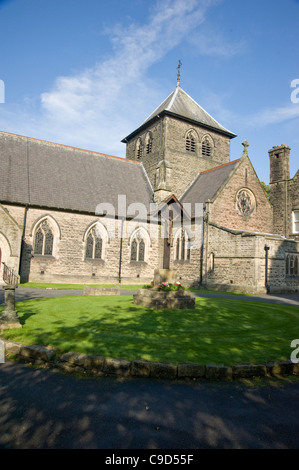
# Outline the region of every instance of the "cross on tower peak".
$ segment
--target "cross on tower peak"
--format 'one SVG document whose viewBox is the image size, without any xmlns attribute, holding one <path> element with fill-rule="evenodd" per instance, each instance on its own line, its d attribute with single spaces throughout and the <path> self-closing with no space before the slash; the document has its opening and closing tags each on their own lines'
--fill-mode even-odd
<svg viewBox="0 0 299 470">
<path fill-rule="evenodd" d="M 178 64 L 177 71 L 178 69 L 177 78 L 177 86 L 180 86 L 180 69 L 182 65 L 182 63 L 180 59 Z"/>
</svg>

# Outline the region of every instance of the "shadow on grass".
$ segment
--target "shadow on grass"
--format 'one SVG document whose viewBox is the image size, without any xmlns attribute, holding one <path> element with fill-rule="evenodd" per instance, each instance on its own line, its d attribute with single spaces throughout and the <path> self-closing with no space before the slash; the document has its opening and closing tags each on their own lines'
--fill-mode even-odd
<svg viewBox="0 0 299 470">
<path fill-rule="evenodd" d="M 230 365 L 240 363 L 257 363 L 272 360 L 284 360 L 290 358 L 290 344 L 293 338 L 299 337 L 299 313 L 297 308 L 252 302 L 248 303 L 238 300 L 209 299 L 197 298 L 195 310 L 152 310 L 134 305 L 131 296 L 93 297 L 72 296 L 56 299 L 35 300 L 17 304 L 23 329 L 6 331 L 3 336 L 28 344 L 41 344 L 54 346 L 63 352 L 72 351 L 130 360 L 139 359 L 176 363 L 185 362 L 206 364 L 211 363 Z"/>
</svg>

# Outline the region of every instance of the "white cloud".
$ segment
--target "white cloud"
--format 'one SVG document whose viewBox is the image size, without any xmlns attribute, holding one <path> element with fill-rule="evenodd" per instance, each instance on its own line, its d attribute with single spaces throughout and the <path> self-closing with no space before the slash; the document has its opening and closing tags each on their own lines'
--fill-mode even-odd
<svg viewBox="0 0 299 470">
<path fill-rule="evenodd" d="M 108 32 L 113 45 L 113 53 L 109 58 L 75 75 L 58 77 L 50 90 L 41 94 L 39 107 L 33 106 L 33 113 L 29 105 L 7 107 L 0 123 L 2 129 L 7 128 L 7 123 L 12 121 L 17 132 L 35 137 L 113 154 L 124 155 L 125 147 L 120 141 L 147 117 L 154 107 L 158 106 L 161 95 L 157 85 L 147 78 L 147 71 L 151 66 L 159 61 L 186 38 L 193 34 L 204 21 L 209 8 L 222 2 L 222 0 L 159 0 L 151 8 L 149 18 L 142 24 L 131 24 L 127 29 L 118 24 Z"/>
<path fill-rule="evenodd" d="M 299 117 L 299 105 L 291 104 L 283 106 L 274 108 L 270 108 L 264 109 L 253 115 L 244 117 L 243 119 L 248 126 L 255 127 L 265 127 L 272 124 L 278 124 L 287 121 L 295 119 Z"/>
<path fill-rule="evenodd" d="M 117 25 L 110 33 L 114 48 L 114 55 L 105 61 L 75 76 L 58 77 L 51 91 L 41 94 L 41 102 L 43 113 L 43 118 L 56 134 L 62 138 L 67 135 L 71 136 L 74 130 L 78 129 L 80 145 L 88 148 L 96 146 L 108 153 L 114 150 L 123 149 L 123 143 L 115 147 L 115 140 L 120 139 L 133 130 L 129 124 L 135 121 L 141 123 L 146 116 L 147 112 L 141 116 L 141 109 L 151 110 L 152 103 L 156 108 L 158 93 L 146 77 L 146 71 L 155 63 L 160 60 L 171 50 L 204 21 L 207 10 L 210 6 L 218 4 L 220 0 L 191 0 L 187 2 L 183 0 L 160 0 L 153 8 L 149 19 L 146 24 L 140 25 L 132 24 L 127 28 Z M 133 108 L 132 102 L 136 103 Z"/>
</svg>

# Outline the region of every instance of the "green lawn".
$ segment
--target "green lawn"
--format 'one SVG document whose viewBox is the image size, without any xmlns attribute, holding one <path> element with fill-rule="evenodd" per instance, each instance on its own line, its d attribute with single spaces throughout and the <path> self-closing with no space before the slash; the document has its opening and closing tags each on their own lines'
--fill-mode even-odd
<svg viewBox="0 0 299 470">
<path fill-rule="evenodd" d="M 73 284 L 51 283 L 45 283 L 29 282 L 20 284 L 20 287 L 34 288 L 47 289 L 70 290 L 83 290 L 85 284 Z M 119 286 L 121 290 L 138 290 L 144 286 L 139 284 L 134 285 L 114 284 L 87 284 L 88 286 L 95 287 L 114 287 Z M 191 292 L 204 293 L 217 293 L 239 295 L 251 295 L 247 293 L 238 292 L 218 291 L 199 288 L 188 288 Z"/>
<path fill-rule="evenodd" d="M 299 309 L 295 307 L 236 300 L 196 298 L 196 310 L 154 311 L 133 304 L 132 296 L 104 296 L 96 297 L 70 296 L 61 298 L 39 299 L 22 302 L 18 302 L 16 306 L 23 328 L 3 331 L 1 336 L 25 344 L 42 344 L 57 347 L 61 352 L 72 351 L 130 360 L 141 359 L 174 363 L 185 362 L 206 364 L 211 363 L 230 365 L 241 363 L 258 363 L 270 360 L 287 360 L 291 352 L 290 344 L 292 340 L 299 337 Z"/>
<path fill-rule="evenodd" d="M 132 285 L 100 284 L 73 284 L 51 283 L 43 283 L 27 282 L 29 283 L 24 283 L 20 284 L 20 287 L 35 288 L 47 289 L 70 290 L 83 290 L 84 286 L 85 285 L 87 285 L 91 287 L 114 287 L 119 286 L 121 290 L 136 290 L 142 287 L 142 285 Z"/>
</svg>

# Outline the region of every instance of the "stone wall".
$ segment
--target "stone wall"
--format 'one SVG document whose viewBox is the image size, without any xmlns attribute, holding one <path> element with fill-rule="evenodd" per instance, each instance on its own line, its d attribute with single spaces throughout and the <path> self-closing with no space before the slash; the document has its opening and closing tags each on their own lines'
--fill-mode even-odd
<svg viewBox="0 0 299 470">
<path fill-rule="evenodd" d="M 299 240 L 299 233 L 294 233 L 293 226 L 293 210 L 299 210 L 299 170 L 293 178 L 290 178 L 289 160 L 290 158 L 290 148 L 285 145 L 280 145 L 269 150 L 270 164 L 270 178 L 271 200 L 273 207 L 274 222 L 273 223 L 273 232 L 284 236 L 287 238 L 291 238 Z"/>
<path fill-rule="evenodd" d="M 288 182 L 289 207 L 288 214 L 288 226 L 290 227 L 290 231 L 289 232 L 288 237 L 291 238 L 295 239 L 299 241 L 299 233 L 294 233 L 293 226 L 292 214 L 294 210 L 295 210 L 299 211 L 299 169 L 293 179 Z"/>
<path fill-rule="evenodd" d="M 210 218 L 209 220 L 217 224 L 231 228 L 261 232 L 273 233 L 273 216 L 272 207 L 263 189 L 248 157 L 243 155 L 240 163 L 237 167 L 227 183 L 217 196 L 215 202 L 209 205 Z M 248 215 L 241 214 L 236 205 L 236 196 L 241 189 L 249 190 L 254 200 L 255 207 L 252 213 Z"/>
<path fill-rule="evenodd" d="M 230 138 L 213 131 L 205 129 L 204 127 L 167 116 L 165 119 L 165 159 L 170 163 L 172 168 L 171 173 L 171 190 L 178 198 L 182 195 L 186 188 L 194 179 L 198 173 L 215 167 L 230 161 Z M 202 158 L 201 153 L 201 143 L 204 136 L 208 135 L 212 144 L 212 154 L 211 158 Z M 186 152 L 186 135 L 191 129 L 196 137 L 195 146 L 195 152 Z"/>
<path fill-rule="evenodd" d="M 200 364 L 184 363 L 174 364 L 141 360 L 128 361 L 123 359 L 107 358 L 100 356 L 83 354 L 75 352 L 70 352 L 61 354 L 54 348 L 47 347 L 36 345 L 22 345 L 22 344 L 3 339 L 5 354 L 10 355 L 22 362 L 33 364 L 40 367 L 51 367 L 67 373 L 79 373 L 93 377 L 106 376 L 144 378 L 148 378 L 168 380 L 175 380 L 180 379 L 187 380 L 194 379 L 225 380 L 237 380 L 245 378 L 262 377 L 268 376 L 279 377 L 286 375 L 299 374 L 299 364 L 288 361 L 274 361 L 261 364 L 238 364 L 229 366 L 212 364 L 208 364 L 204 365 Z"/>
<path fill-rule="evenodd" d="M 0 239 L 1 259 L 1 263 L 5 262 L 8 267 L 14 270 L 15 273 L 18 274 L 19 267 L 20 251 L 22 235 L 22 228 L 24 217 L 24 209 L 18 207 L 15 212 L 18 212 L 17 220 L 14 216 L 6 207 L 0 204 Z M 0 282 L 2 282 L 3 267 L 0 263 Z"/>
<path fill-rule="evenodd" d="M 227 229 L 209 223 L 207 237 L 205 245 L 203 265 L 204 269 L 204 284 L 208 287 L 231 291 L 254 293 L 299 292 L 299 276 L 286 276 L 286 254 L 291 253 L 299 253 L 299 245 L 297 241 L 287 240 L 283 237 L 260 233 L 248 232 L 243 232 Z M 267 284 L 266 281 L 266 255 L 265 246 L 269 246 L 268 257 Z"/>
<path fill-rule="evenodd" d="M 127 143 L 126 150 L 126 158 L 130 160 L 137 160 L 136 155 L 136 146 L 138 139 L 141 139 L 142 145 L 142 156 L 141 160 L 146 171 L 150 181 L 153 188 L 156 186 L 156 169 L 159 162 L 164 151 L 163 125 L 163 121 L 160 120 L 143 131 L 129 142 Z M 150 154 L 146 152 L 145 142 L 148 132 L 150 132 L 152 139 L 152 146 Z"/>
<path fill-rule="evenodd" d="M 109 239 L 104 247 L 103 260 L 90 260 L 85 258 L 86 234 L 90 226 L 101 219 L 93 215 L 88 215 L 59 211 L 52 211 L 29 208 L 27 215 L 25 238 L 25 244 L 22 261 L 22 281 L 43 282 L 96 283 L 117 283 L 119 279 L 120 249 L 120 240 L 118 236 L 118 221 L 115 222 L 115 236 Z M 140 284 L 150 282 L 153 278 L 154 270 L 158 263 L 158 252 L 157 248 L 158 240 L 153 239 L 148 247 L 145 262 L 130 262 L 130 255 L 129 232 L 122 244 L 121 278 L 123 283 L 131 283 Z M 45 256 L 35 255 L 33 250 L 35 227 L 44 216 L 50 221 L 54 234 L 54 243 L 53 256 Z M 23 217 L 23 213 L 18 206 L 7 206 L 11 214 L 20 222 Z M 132 225 L 126 224 L 127 230 L 132 230 Z M 102 220 L 104 226 L 107 222 Z"/>
<path fill-rule="evenodd" d="M 163 158 L 170 163 L 171 167 L 167 184 L 173 194 L 179 198 L 182 194 L 188 185 L 192 182 L 199 172 L 230 162 L 230 138 L 212 130 L 208 130 L 201 126 L 168 116 L 164 116 L 161 120 L 147 128 L 127 143 L 126 158 L 136 160 L 136 142 L 141 139 L 143 147 L 143 151 L 141 160 L 146 170 L 153 187 L 156 188 L 156 169 L 158 164 Z M 212 158 L 201 158 L 201 143 L 204 136 L 208 135 L 212 144 Z M 196 139 L 195 152 L 186 152 L 186 135 L 189 130 L 193 130 Z M 152 150 L 150 154 L 146 154 L 145 143 L 146 136 L 149 131 L 152 135 Z"/>
</svg>

